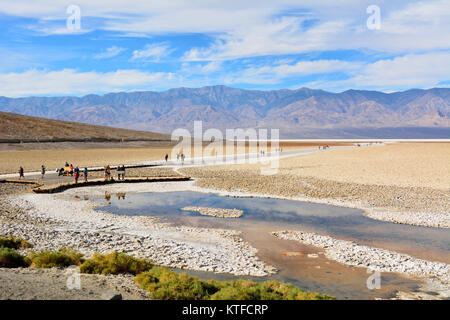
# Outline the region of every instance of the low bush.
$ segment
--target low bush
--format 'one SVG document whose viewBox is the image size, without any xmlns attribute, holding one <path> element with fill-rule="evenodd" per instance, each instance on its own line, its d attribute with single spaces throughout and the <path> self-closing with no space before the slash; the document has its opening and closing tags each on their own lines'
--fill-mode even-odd
<svg viewBox="0 0 450 320">
<path fill-rule="evenodd" d="M 191 277 L 186 274 L 178 274 L 163 267 L 153 267 L 150 271 L 139 274 L 136 278 L 135 281 L 140 287 L 149 292 L 149 297 L 152 299 L 165 300 L 202 300 L 209 299 L 210 294 L 214 293 L 218 290 L 215 282 L 211 281 L 202 281 L 195 277 Z"/>
<path fill-rule="evenodd" d="M 246 280 L 228 281 L 213 281 L 215 280 L 204 281 L 186 274 L 179 274 L 162 267 L 155 267 L 149 271 L 139 274 L 134 280 L 140 287 L 149 292 L 150 299 L 171 300 L 315 300 L 334 299 L 333 297 L 311 292 L 306 292 L 290 284 L 276 281 L 268 281 L 260 283 Z"/>
<path fill-rule="evenodd" d="M 114 252 L 107 254 L 103 255 L 98 253 L 94 254 L 92 258 L 86 260 L 80 267 L 80 272 L 84 273 L 95 274 L 111 274 L 128 273 L 136 275 L 142 272 L 150 270 L 153 266 L 151 262 L 145 259 L 136 258 L 125 254 L 114 251 Z"/>
<path fill-rule="evenodd" d="M 306 292 L 290 284 L 276 281 L 256 282 L 245 280 L 238 280 L 236 281 L 229 281 L 220 283 L 221 289 L 210 297 L 211 300 L 326 300 L 333 299 L 333 297 L 312 292 Z"/>
<path fill-rule="evenodd" d="M 29 266 L 30 262 L 27 258 L 19 254 L 15 249 L 11 248 L 4 247 L 0 247 L 0 267 L 8 268 L 27 267 Z"/>
<path fill-rule="evenodd" d="M 13 248 L 11 249 L 27 248 L 31 247 L 30 243 L 29 243 L 25 240 L 18 238 L 17 238 L 10 236 L 11 237 L 4 238 L 0 238 L 0 247 Z"/>
<path fill-rule="evenodd" d="M 73 265 L 80 265 L 84 260 L 82 254 L 69 248 L 62 247 L 59 251 L 52 251 L 34 252 L 30 253 L 29 258 L 31 261 L 31 266 L 39 268 L 49 268 L 56 267 L 60 268 L 67 267 Z"/>
</svg>

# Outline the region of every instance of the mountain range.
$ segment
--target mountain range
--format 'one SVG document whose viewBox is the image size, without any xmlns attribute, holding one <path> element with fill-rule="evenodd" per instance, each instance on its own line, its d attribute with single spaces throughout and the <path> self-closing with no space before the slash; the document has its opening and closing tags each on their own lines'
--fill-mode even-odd
<svg viewBox="0 0 450 320">
<path fill-rule="evenodd" d="M 305 88 L 294 90 L 283 89 L 266 91 L 241 89 L 224 86 L 209 86 L 200 88 L 178 88 L 160 92 L 147 91 L 110 93 L 103 95 L 92 94 L 81 97 L 32 97 L 14 98 L 0 97 L 0 111 L 53 119 L 164 133 L 170 133 L 177 128 L 192 129 L 194 120 L 203 120 L 203 128 L 217 128 L 223 130 L 227 128 L 280 128 L 280 136 L 286 138 L 450 138 L 450 88 L 414 89 L 401 92 L 385 93 L 376 91 L 350 90 L 338 93 Z"/>
</svg>

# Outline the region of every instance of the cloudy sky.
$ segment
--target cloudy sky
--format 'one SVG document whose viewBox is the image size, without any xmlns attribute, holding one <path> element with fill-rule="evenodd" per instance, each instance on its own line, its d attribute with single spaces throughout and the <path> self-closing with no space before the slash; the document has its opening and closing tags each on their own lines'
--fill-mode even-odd
<svg viewBox="0 0 450 320">
<path fill-rule="evenodd" d="M 450 0 L 402 1 L 368 1 L 238 0 L 217 1 L 87 0 L 62 1 L 56 0 L 0 0 L 0 95 L 12 97 L 36 95 L 83 95 L 91 93 L 144 90 L 161 91 L 176 87 L 197 87 L 220 84 L 247 89 L 316 88 L 337 92 L 352 89 L 380 90 L 387 92 L 417 88 L 450 87 Z M 380 21 L 374 9 L 373 5 L 380 9 Z"/>
</svg>

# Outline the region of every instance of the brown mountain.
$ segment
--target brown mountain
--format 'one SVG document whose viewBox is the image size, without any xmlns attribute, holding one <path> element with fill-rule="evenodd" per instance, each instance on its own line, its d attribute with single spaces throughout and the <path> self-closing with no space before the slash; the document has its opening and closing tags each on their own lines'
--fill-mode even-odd
<svg viewBox="0 0 450 320">
<path fill-rule="evenodd" d="M 26 116 L 10 113 L 0 112 L 0 142 L 15 142 L 22 141 L 26 142 L 37 141 L 41 142 L 50 141 L 120 141 L 123 139 L 126 141 L 137 141 L 170 140 L 170 136 L 151 132 L 139 131 L 84 124 L 80 123 L 55 120 Z"/>
</svg>

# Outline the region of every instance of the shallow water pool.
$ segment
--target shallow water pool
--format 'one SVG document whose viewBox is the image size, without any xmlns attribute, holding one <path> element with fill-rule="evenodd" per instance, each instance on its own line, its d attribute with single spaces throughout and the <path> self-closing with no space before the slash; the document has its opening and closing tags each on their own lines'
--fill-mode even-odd
<svg viewBox="0 0 450 320">
<path fill-rule="evenodd" d="M 106 204 L 96 209 L 123 215 L 148 215 L 160 217 L 163 221 L 178 225 L 235 229 L 243 231 L 243 238 L 256 248 L 261 259 L 276 267 L 281 272 L 268 278 L 290 282 L 305 289 L 336 295 L 339 298 L 357 298 L 361 299 L 392 296 L 396 290 L 413 291 L 417 289 L 418 283 L 394 274 L 382 274 L 382 290 L 368 290 L 365 282 L 368 276 L 365 269 L 345 266 L 325 258 L 318 249 L 292 241 L 278 239 L 272 236 L 269 232 L 288 229 L 315 232 L 341 239 L 352 240 L 358 243 L 406 253 L 419 258 L 450 263 L 450 231 L 446 229 L 430 228 L 389 223 L 371 219 L 365 216 L 361 210 L 341 207 L 288 200 L 261 198 L 242 198 L 226 197 L 210 193 L 186 192 L 165 192 L 167 193 L 106 194 L 105 198 L 98 198 L 93 200 Z M 206 216 L 180 209 L 186 206 L 195 206 L 236 209 L 244 210 L 244 216 L 228 219 Z M 189 271 L 203 278 L 228 279 L 236 278 L 231 275 L 218 275 L 206 272 L 199 272 Z M 307 253 L 319 253 L 318 258 L 309 258 Z"/>
</svg>

